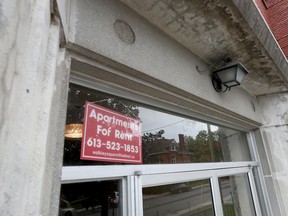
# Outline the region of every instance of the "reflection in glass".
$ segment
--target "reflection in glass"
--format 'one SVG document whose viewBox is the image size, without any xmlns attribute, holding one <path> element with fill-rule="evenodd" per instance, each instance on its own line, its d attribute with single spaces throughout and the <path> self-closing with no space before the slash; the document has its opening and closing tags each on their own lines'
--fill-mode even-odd
<svg viewBox="0 0 288 216">
<path fill-rule="evenodd" d="M 209 180 L 200 180 L 202 181 L 197 181 L 181 183 L 170 185 L 157 186 L 155 187 L 143 188 L 143 202 L 144 216 L 170 216 L 174 215 L 181 216 L 203 216 L 201 215 L 213 216 L 214 212 L 212 203 L 211 190 Z"/>
<path fill-rule="evenodd" d="M 59 208 L 59 216 L 75 216 L 73 215 L 82 216 L 120 216 L 120 189 L 117 181 L 103 181 L 99 182 L 88 182 L 84 183 L 64 184 L 61 186 L 61 190 Z"/>
<path fill-rule="evenodd" d="M 83 123 L 84 109 L 84 105 L 86 100 L 120 113 L 130 117 L 136 118 L 142 120 L 142 153 L 143 163 L 147 164 L 170 163 L 191 163 L 214 162 L 247 161 L 251 160 L 245 133 L 238 131 L 189 119 L 189 118 L 166 112 L 138 103 L 127 100 L 114 96 L 73 84 L 70 84 L 69 89 L 66 125 L 76 124 L 78 125 Z M 90 161 L 80 160 L 81 137 L 72 135 L 65 137 L 63 165 L 94 165 L 113 164 L 106 162 Z"/>
<path fill-rule="evenodd" d="M 256 216 L 253 203 L 249 184 L 247 175 L 245 174 L 238 174 L 233 176 L 223 177 L 219 179 L 220 188 L 222 199 L 223 208 L 224 216 Z"/>
</svg>

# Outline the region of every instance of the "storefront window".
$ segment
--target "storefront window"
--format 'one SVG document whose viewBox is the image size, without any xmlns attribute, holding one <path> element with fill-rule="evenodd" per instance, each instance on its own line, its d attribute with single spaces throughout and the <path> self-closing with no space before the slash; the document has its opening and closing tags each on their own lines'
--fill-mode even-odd
<svg viewBox="0 0 288 216">
<path fill-rule="evenodd" d="M 65 138 L 64 151 L 64 166 L 75 165 L 90 165 L 117 164 L 121 164 L 121 161 L 117 162 L 84 160 L 80 159 L 81 138 L 82 136 L 85 101 L 92 102 L 97 105 L 107 109 L 141 121 L 141 155 L 143 164 L 192 163 L 215 162 L 247 161 L 251 160 L 246 139 L 245 133 L 222 127 L 193 120 L 185 117 L 154 109 L 145 105 L 127 100 L 73 84 L 70 84 L 67 114 Z M 114 147 L 115 155 L 119 149 L 124 148 L 120 142 L 119 145 Z M 129 151 L 136 151 L 136 148 L 127 145 L 125 148 L 129 147 Z M 95 146 L 98 144 L 95 139 Z"/>
<path fill-rule="evenodd" d="M 213 216 L 214 212 L 211 194 L 211 190 L 209 180 L 199 180 L 201 181 L 184 182 L 175 184 L 144 188 L 143 191 L 143 202 L 144 216 L 165 216 L 172 215 L 195 216 L 200 216 L 202 215 Z"/>
<path fill-rule="evenodd" d="M 249 181 L 253 186 L 253 179 L 247 179 L 252 166 L 258 166 L 251 159 L 247 140 L 245 132 L 193 119 L 188 116 L 181 115 L 178 110 L 166 110 L 157 108 L 157 104 L 150 104 L 133 101 L 71 83 L 69 89 L 64 148 L 61 191 L 59 211 L 59 215 L 94 215 L 109 216 L 134 215 L 142 211 L 144 216 L 157 216 L 180 215 L 184 216 L 221 215 L 229 216 L 238 215 L 253 216 L 260 211 L 257 199 L 253 201 L 251 191 L 255 199 L 255 189 L 250 187 Z M 232 163 L 241 161 L 244 163 Z M 85 149 L 90 151 L 85 153 Z M 144 164 L 149 166 L 140 166 Z"/>
</svg>

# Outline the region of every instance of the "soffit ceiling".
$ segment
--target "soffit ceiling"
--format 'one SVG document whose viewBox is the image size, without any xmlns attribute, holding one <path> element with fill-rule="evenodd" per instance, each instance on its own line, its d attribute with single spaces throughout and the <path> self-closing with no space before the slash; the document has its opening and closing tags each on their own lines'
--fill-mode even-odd
<svg viewBox="0 0 288 216">
<path fill-rule="evenodd" d="M 244 80 L 243 87 L 248 91 L 254 95 L 261 95 L 287 91 L 287 80 L 275 64 L 271 57 L 255 35 L 237 8 L 231 0 L 147 0 L 143 1 L 137 0 L 120 0 L 154 25 L 197 55 L 203 60 L 212 68 L 216 68 L 223 65 L 223 60 L 229 57 L 230 59 L 239 61 L 248 69 L 249 73 Z"/>
</svg>

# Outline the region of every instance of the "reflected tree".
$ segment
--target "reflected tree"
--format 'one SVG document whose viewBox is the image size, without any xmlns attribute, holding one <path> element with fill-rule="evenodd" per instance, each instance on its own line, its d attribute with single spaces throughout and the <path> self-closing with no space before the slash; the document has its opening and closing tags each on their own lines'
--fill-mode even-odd
<svg viewBox="0 0 288 216">
<path fill-rule="evenodd" d="M 127 102 L 129 101 L 124 101 L 114 98 L 110 98 L 106 100 L 106 104 L 104 103 L 101 105 L 112 110 L 119 112 L 124 115 L 127 116 L 139 119 L 139 111 L 138 106 L 133 103 Z"/>
<path fill-rule="evenodd" d="M 85 101 L 87 101 L 120 113 L 126 116 L 134 118 L 139 119 L 139 108 L 135 103 L 103 93 L 91 89 L 76 85 L 72 84 L 69 87 L 68 102 L 67 113 L 66 124 L 82 124 L 83 122 L 85 106 Z M 64 145 L 64 150 L 63 165 L 79 165 L 88 164 L 92 165 L 99 164 L 108 164 L 101 162 L 80 160 L 81 139 L 67 139 L 66 137 Z"/>
<path fill-rule="evenodd" d="M 185 141 L 187 149 L 191 152 L 192 152 L 191 159 L 194 162 L 216 162 L 223 161 L 223 157 L 220 143 L 218 131 L 211 132 L 209 133 L 205 130 L 200 130 L 194 139 L 192 136 L 185 136 Z M 209 147 L 209 142 L 213 147 L 212 149 L 210 145 Z"/>
<path fill-rule="evenodd" d="M 147 159 L 147 155 L 149 154 L 148 144 L 156 140 L 162 139 L 164 138 L 163 135 L 165 132 L 163 129 L 157 132 L 153 133 L 149 132 L 150 133 L 144 133 L 142 136 L 142 158 L 144 163 L 145 163 Z"/>
<path fill-rule="evenodd" d="M 142 137 L 143 144 L 144 143 L 146 143 L 154 141 L 158 139 L 162 139 L 163 138 L 162 135 L 166 132 L 163 129 L 159 131 L 154 133 L 144 133 Z"/>
</svg>

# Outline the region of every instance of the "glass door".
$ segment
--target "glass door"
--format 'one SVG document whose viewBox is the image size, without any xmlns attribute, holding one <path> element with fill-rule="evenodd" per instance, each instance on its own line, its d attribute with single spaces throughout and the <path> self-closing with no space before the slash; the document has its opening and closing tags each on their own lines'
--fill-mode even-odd
<svg viewBox="0 0 288 216">
<path fill-rule="evenodd" d="M 163 165 L 163 169 L 167 168 L 165 172 L 157 173 L 156 169 L 153 170 L 154 174 L 143 171 L 145 174 L 142 175 L 142 187 L 138 190 L 142 190 L 143 196 L 143 216 L 150 216 L 204 216 L 208 215 L 225 216 L 249 216 L 262 215 L 259 206 L 259 204 L 253 181 L 250 177 L 252 171 L 247 163 L 237 164 L 237 168 L 228 164 L 222 164 L 221 168 L 211 164 L 191 168 L 179 166 L 179 169 L 187 169 L 176 173 Z"/>
<path fill-rule="evenodd" d="M 78 183 L 62 184 L 61 189 L 59 211 L 59 216 L 75 216 L 73 215 L 82 216 L 94 215 L 97 216 L 120 216 L 122 211 L 121 210 L 121 198 L 120 194 L 121 190 L 121 180 L 105 180 L 107 181 L 102 181 L 84 182 Z"/>
<path fill-rule="evenodd" d="M 212 193 L 209 179 L 202 180 L 185 182 L 180 182 L 172 184 L 150 187 L 143 188 L 143 216 L 180 215 L 205 215 L 210 216 L 214 215 L 214 210 L 212 197 Z"/>
</svg>

